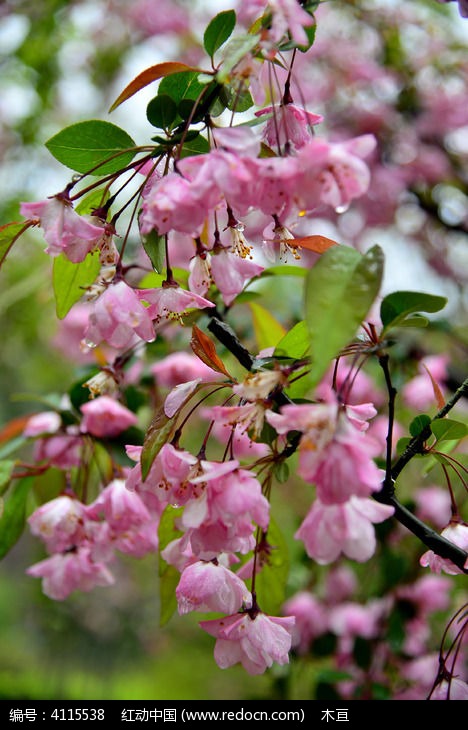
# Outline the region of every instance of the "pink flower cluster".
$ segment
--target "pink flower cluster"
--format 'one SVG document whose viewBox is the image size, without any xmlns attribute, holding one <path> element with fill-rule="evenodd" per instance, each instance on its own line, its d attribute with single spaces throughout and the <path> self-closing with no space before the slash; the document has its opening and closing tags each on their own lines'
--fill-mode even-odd
<svg viewBox="0 0 468 730">
<path fill-rule="evenodd" d="M 376 543 L 373 524 L 384 520 L 393 514 L 393 508 L 373 501 L 370 496 L 381 489 L 382 474 L 372 459 L 380 452 L 374 440 L 366 435 L 367 419 L 375 415 L 376 411 L 371 404 L 341 407 L 335 402 L 322 404 L 300 405 L 286 405 L 281 408 L 281 413 L 268 412 L 266 418 L 279 434 L 286 434 L 291 431 L 300 431 L 302 435 L 299 446 L 299 461 L 298 474 L 307 482 L 316 484 L 317 498 L 296 534 L 304 542 L 308 555 L 321 564 L 332 562 L 342 553 L 358 561 L 367 561 L 375 551 Z"/>
</svg>

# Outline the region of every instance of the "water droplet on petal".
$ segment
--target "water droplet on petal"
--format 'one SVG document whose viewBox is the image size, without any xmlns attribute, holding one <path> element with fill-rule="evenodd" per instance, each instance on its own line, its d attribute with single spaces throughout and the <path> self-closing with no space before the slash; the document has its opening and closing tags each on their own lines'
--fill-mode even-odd
<svg viewBox="0 0 468 730">
<path fill-rule="evenodd" d="M 345 213 L 349 208 L 349 203 L 346 204 L 337 206 L 335 209 L 336 213 L 339 214 Z"/>
</svg>

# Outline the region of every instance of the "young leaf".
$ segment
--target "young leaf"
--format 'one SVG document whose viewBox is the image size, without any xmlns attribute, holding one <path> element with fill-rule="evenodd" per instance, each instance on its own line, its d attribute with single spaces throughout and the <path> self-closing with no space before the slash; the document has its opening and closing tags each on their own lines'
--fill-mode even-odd
<svg viewBox="0 0 468 730">
<path fill-rule="evenodd" d="M 97 189 L 93 190 L 80 200 L 80 202 L 76 205 L 75 210 L 79 215 L 88 215 L 92 214 L 93 210 L 97 209 L 104 205 L 107 201 L 110 195 L 108 190 Z"/>
<path fill-rule="evenodd" d="M 161 274 L 165 266 L 165 235 L 160 235 L 154 229 L 149 233 L 143 236 L 142 237 L 142 244 L 145 251 L 148 256 L 155 271 Z"/>
<path fill-rule="evenodd" d="M 166 77 L 161 82 L 158 91 L 158 95 L 168 95 L 174 102 L 178 106 L 182 100 L 189 99 L 193 101 L 197 99 L 203 90 L 208 88 L 205 84 L 201 84 L 198 80 L 198 71 L 186 70 Z"/>
<path fill-rule="evenodd" d="M 354 249 L 343 246 L 334 246 L 325 252 L 309 272 L 306 280 L 305 299 L 305 310 L 310 339 L 311 371 L 307 379 L 310 387 L 315 386 L 320 380 L 329 366 L 332 359 L 336 357 L 341 349 L 354 337 L 359 326 L 368 312 L 379 290 L 383 272 L 383 253 L 379 246 L 373 247 L 363 256 Z"/>
<path fill-rule="evenodd" d="M 180 573 L 172 566 L 167 564 L 160 555 L 159 562 L 160 592 L 159 591 L 160 605 L 160 625 L 163 626 L 167 623 L 177 608 L 177 602 L 175 594 L 175 590 L 180 579 Z M 171 542 L 182 534 L 175 526 L 176 521 L 182 512 L 182 508 L 175 508 L 171 505 L 168 505 L 161 516 L 158 529 L 158 535 L 159 547 L 160 553 Z"/>
<path fill-rule="evenodd" d="M 215 346 L 211 338 L 194 325 L 192 329 L 192 336 L 190 346 L 199 359 L 214 371 L 224 374 L 229 378 L 231 378 L 222 361 L 217 354 Z"/>
<path fill-rule="evenodd" d="M 31 223 L 26 222 L 20 223 L 10 223 L 0 227 L 0 268 L 14 244 L 26 229 L 30 227 Z"/>
<path fill-rule="evenodd" d="M 206 138 L 199 134 L 195 138 L 187 140 L 184 142 L 180 156 L 182 158 L 187 156 L 191 156 L 208 153 L 210 150 L 210 146 Z"/>
<path fill-rule="evenodd" d="M 441 418 L 443 419 L 437 419 L 431 422 L 431 430 L 438 442 L 439 441 L 460 440 L 466 436 L 468 432 L 468 428 L 465 423 L 449 419 Z"/>
<path fill-rule="evenodd" d="M 226 10 L 221 12 L 212 19 L 206 28 L 203 39 L 203 44 L 208 55 L 212 58 L 217 50 L 224 44 L 231 35 L 234 29 L 236 21 L 236 14 L 234 10 Z"/>
<path fill-rule="evenodd" d="M 174 435 L 176 428 L 176 423 L 177 413 L 170 419 L 165 413 L 162 407 L 155 415 L 149 427 L 145 437 L 140 458 L 142 477 L 143 481 L 147 478 L 154 460 L 164 444 L 168 442 Z"/>
<path fill-rule="evenodd" d="M 310 235 L 312 236 L 301 237 L 294 239 L 289 239 L 285 242 L 290 246 L 301 247 L 319 254 L 323 254 L 327 250 L 333 246 L 339 245 L 336 241 L 320 235 Z"/>
<path fill-rule="evenodd" d="M 93 284 L 100 271 L 99 252 L 94 252 L 88 254 L 82 263 L 73 263 L 62 254 L 55 258 L 53 265 L 53 286 L 56 303 L 56 312 L 59 319 L 63 319 L 74 304 L 80 300 L 86 288 Z"/>
<path fill-rule="evenodd" d="M 274 353 L 276 355 L 286 356 L 299 359 L 305 357 L 308 351 L 310 338 L 308 328 L 305 321 L 300 321 L 277 343 Z"/>
<path fill-rule="evenodd" d="M 77 123 L 63 129 L 46 142 L 46 146 L 53 156 L 60 162 L 71 169 L 81 173 L 88 173 L 100 176 L 118 171 L 130 163 L 136 153 L 135 142 L 126 132 L 117 126 L 108 122 L 97 120 L 91 120 Z"/>
<path fill-rule="evenodd" d="M 117 107 L 136 93 L 154 81 L 164 78 L 173 74 L 191 70 L 201 72 L 201 70 L 197 70 L 185 64 L 178 62 L 164 62 L 148 68 L 139 74 L 129 83 L 110 107 L 109 112 L 114 111 Z"/>
<path fill-rule="evenodd" d="M 276 521 L 270 519 L 267 538 L 270 550 L 265 562 L 259 571 L 256 576 L 256 591 L 259 603 L 263 611 L 269 615 L 277 615 L 285 599 L 285 595 L 286 585 L 289 573 L 289 557 L 287 543 Z"/>
<path fill-rule="evenodd" d="M 147 107 L 146 114 L 148 121 L 155 127 L 165 130 L 169 129 L 177 116 L 177 106 L 174 100 L 167 94 L 158 95 L 149 102 Z"/>
<path fill-rule="evenodd" d="M 380 309 L 380 314 L 385 332 L 392 327 L 399 326 L 410 315 L 421 312 L 435 313 L 443 309 L 447 302 L 447 298 L 420 292 L 404 291 L 397 291 L 386 296 L 382 301 Z"/>
<path fill-rule="evenodd" d="M 30 489 L 35 479 L 30 477 L 19 480 L 15 483 L 4 503 L 3 513 L 0 519 L 0 560 L 4 557 L 14 545 L 21 535 L 23 530 L 25 521 L 26 503 Z"/>
<path fill-rule="evenodd" d="M 249 34 L 237 36 L 230 40 L 224 51 L 224 59 L 223 64 L 217 75 L 217 79 L 221 85 L 229 81 L 230 72 L 245 55 L 253 50 L 259 41 L 260 36 Z"/>
<path fill-rule="evenodd" d="M 261 305 L 255 302 L 250 302 L 249 306 L 251 310 L 253 318 L 253 326 L 258 349 L 262 350 L 266 348 L 273 347 L 285 336 L 286 332 L 284 328 L 275 318 L 270 312 Z"/>
<path fill-rule="evenodd" d="M 431 422 L 430 416 L 423 414 L 419 415 L 413 419 L 409 427 L 409 430 L 412 437 L 418 436 Z"/>
<path fill-rule="evenodd" d="M 4 493 L 10 483 L 13 470 L 15 465 L 15 461 L 11 460 L 2 460 L 0 463 L 0 494 Z"/>
</svg>

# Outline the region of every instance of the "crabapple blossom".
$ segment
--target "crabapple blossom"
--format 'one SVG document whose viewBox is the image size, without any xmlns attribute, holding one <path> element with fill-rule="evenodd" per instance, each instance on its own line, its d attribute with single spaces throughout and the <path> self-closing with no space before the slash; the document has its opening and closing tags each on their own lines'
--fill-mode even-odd
<svg viewBox="0 0 468 730">
<path fill-rule="evenodd" d="M 439 573 L 442 571 L 450 575 L 454 575 L 464 572 L 454 564 L 451 560 L 444 558 L 430 550 L 424 553 L 420 559 L 420 564 L 424 567 L 428 567 L 434 572 Z M 464 550 L 468 550 L 468 525 L 462 522 L 451 522 L 442 530 L 441 535 L 446 539 Z M 464 567 L 468 569 L 468 558 Z"/>
<path fill-rule="evenodd" d="M 254 675 L 262 673 L 275 662 L 281 665 L 288 663 L 292 639 L 292 633 L 295 621 L 294 617 L 271 617 L 259 612 L 253 618 L 248 612 L 230 615 L 220 619 L 200 622 L 201 628 L 217 639 L 214 652 L 214 658 L 219 667 L 223 669 L 232 666 L 237 663 L 241 663 L 248 673 Z"/>
<path fill-rule="evenodd" d="M 44 504 L 33 512 L 28 521 L 32 534 L 42 539 L 50 553 L 66 551 L 81 541 L 84 535 L 84 525 L 86 517 L 86 511 L 84 505 L 76 499 L 64 495 L 56 498 Z"/>
<path fill-rule="evenodd" d="M 282 612 L 286 615 L 295 617 L 295 621 L 292 638 L 292 647 L 302 654 L 308 652 L 313 641 L 317 637 L 325 633 L 328 629 L 328 617 L 326 607 L 310 593 L 305 591 L 301 591 L 285 602 L 282 608 Z"/>
<path fill-rule="evenodd" d="M 268 145 L 272 148 L 277 146 L 281 149 L 290 145 L 297 149 L 301 147 L 311 139 L 310 127 L 318 124 L 323 121 L 323 116 L 309 112 L 291 103 L 288 104 L 284 104 L 279 107 L 268 107 L 256 112 L 256 116 L 273 113 L 273 118 L 269 119 L 265 127 L 264 133 L 264 137 Z"/>
<path fill-rule="evenodd" d="M 219 250 L 211 258 L 211 274 L 215 284 L 219 291 L 226 306 L 230 306 L 236 297 L 242 290 L 246 282 L 262 273 L 264 267 L 248 259 L 239 256 L 229 250 Z"/>
<path fill-rule="evenodd" d="M 61 425 L 61 419 L 58 413 L 54 411 L 46 411 L 34 415 L 29 418 L 23 432 L 23 437 L 33 437 L 48 433 L 49 434 L 56 433 L 59 429 Z"/>
<path fill-rule="evenodd" d="M 432 406 L 437 402 L 431 377 L 433 378 L 439 388 L 443 389 L 443 382 L 447 377 L 447 371 L 448 357 L 444 355 L 423 358 L 418 365 L 419 374 L 405 384 L 402 390 L 402 396 L 409 407 L 422 411 Z"/>
<path fill-rule="evenodd" d="M 335 504 L 323 504 L 317 499 L 313 504 L 311 509 L 295 535 L 299 539 L 303 541 L 308 555 L 320 564 L 326 564 L 335 561 L 341 553 L 359 562 L 365 562 L 375 553 L 376 541 L 373 523 L 380 523 L 392 515 L 394 511 L 393 507 L 375 502 L 370 499 L 351 496 L 348 501 Z"/>
<path fill-rule="evenodd" d="M 462 680 L 456 677 L 451 677 L 449 680 L 445 679 L 440 682 L 436 687 L 429 699 L 434 700 L 468 700 L 468 684 Z M 468 6 L 466 6 L 466 13 L 465 17 L 468 17 Z"/>
<path fill-rule="evenodd" d="M 135 527 L 139 527 L 151 520 L 151 516 L 140 497 L 136 493 L 129 490 L 125 487 L 125 480 L 119 479 L 115 479 L 103 490 L 94 502 L 87 506 L 85 511 L 88 518 L 97 520 L 102 516 L 112 529 L 118 531 L 125 531 Z"/>
<path fill-rule="evenodd" d="M 223 565 L 206 562 L 198 561 L 188 566 L 183 570 L 176 592 L 179 614 L 184 614 L 192 611 L 234 613 L 244 607 L 249 608 L 251 604 L 251 595 L 244 583 L 237 575 Z"/>
<path fill-rule="evenodd" d="M 164 358 L 151 366 L 151 372 L 155 377 L 158 385 L 172 388 L 188 381 L 209 381 L 219 379 L 223 375 L 213 370 L 194 355 L 184 352 L 174 352 Z"/>
<path fill-rule="evenodd" d="M 71 262 L 78 263 L 84 260 L 88 253 L 97 248 L 106 233 L 103 225 L 96 217 L 92 223 L 91 216 L 80 216 L 74 210 L 70 201 L 62 196 L 56 196 L 47 200 L 33 203 L 22 203 L 20 209 L 21 214 L 28 218 L 38 220 L 44 232 L 44 237 L 47 243 L 46 253 L 54 257 L 64 253 Z"/>
<path fill-rule="evenodd" d="M 46 462 L 61 469 L 67 469 L 81 465 L 82 460 L 83 442 L 82 436 L 78 435 L 74 427 L 70 425 L 64 434 L 56 435 L 52 435 L 36 440 L 34 447 L 34 459 L 38 462 Z"/>
<path fill-rule="evenodd" d="M 136 290 L 137 296 L 142 300 L 146 301 L 149 305 L 146 311 L 147 315 L 158 324 L 170 318 L 180 320 L 180 316 L 188 310 L 192 308 L 201 309 L 215 307 L 214 303 L 192 292 L 185 290 L 178 286 L 164 286 L 158 289 L 146 289 Z"/>
<path fill-rule="evenodd" d="M 26 572 L 29 575 L 43 579 L 42 587 L 44 594 L 55 600 L 64 600 L 72 593 L 77 590 L 88 592 L 96 586 L 108 586 L 114 584 L 114 579 L 104 563 L 94 562 L 91 556 L 91 547 L 83 546 L 72 552 L 58 553 L 28 568 Z"/>
<path fill-rule="evenodd" d="M 137 423 L 137 418 L 134 413 L 109 396 L 103 395 L 85 403 L 80 407 L 83 417 L 81 424 L 81 431 L 100 438 L 111 438 L 116 436 Z"/>
<path fill-rule="evenodd" d="M 142 304 L 136 291 L 121 280 L 108 286 L 95 302 L 93 310 L 89 316 L 89 322 L 85 334 L 85 341 L 91 347 L 105 341 L 111 346 L 117 349 L 126 349 L 135 339 L 135 335 L 148 342 L 155 340 L 155 334 L 152 319 L 146 307 Z"/>
<path fill-rule="evenodd" d="M 449 491 L 436 485 L 419 488 L 415 494 L 416 508 L 416 512 L 419 518 L 424 521 L 428 521 L 441 530 L 449 523 L 451 516 L 451 500 Z"/>
</svg>

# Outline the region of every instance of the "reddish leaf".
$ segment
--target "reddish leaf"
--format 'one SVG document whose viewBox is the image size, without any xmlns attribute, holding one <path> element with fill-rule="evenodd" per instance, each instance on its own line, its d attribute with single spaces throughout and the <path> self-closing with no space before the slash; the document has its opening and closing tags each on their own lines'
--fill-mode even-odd
<svg viewBox="0 0 468 730">
<path fill-rule="evenodd" d="M 430 377 L 434 393 L 438 408 L 441 409 L 445 406 L 445 400 L 442 392 L 438 384 L 427 367 L 423 365 L 429 376 Z"/>
<path fill-rule="evenodd" d="M 331 247 L 339 244 L 335 241 L 321 235 L 313 235 L 309 236 L 285 240 L 285 241 L 289 247 L 300 247 L 305 248 L 316 253 L 321 254 Z"/>
<path fill-rule="evenodd" d="M 0 431 L 0 443 L 7 442 L 21 435 L 28 421 L 31 417 L 31 413 L 30 415 L 21 416 L 8 422 Z"/>
<path fill-rule="evenodd" d="M 113 111 L 122 103 L 146 86 L 154 81 L 173 74 L 185 71 L 195 71 L 198 69 L 179 62 L 165 62 L 149 67 L 139 74 L 128 84 L 115 101 L 110 108 L 109 112 Z"/>
<path fill-rule="evenodd" d="M 232 377 L 228 372 L 216 352 L 215 346 L 212 340 L 195 325 L 194 324 L 192 331 L 192 336 L 190 344 L 193 351 L 199 358 L 203 362 L 209 367 L 215 371 L 223 374 L 232 379 Z"/>
</svg>

